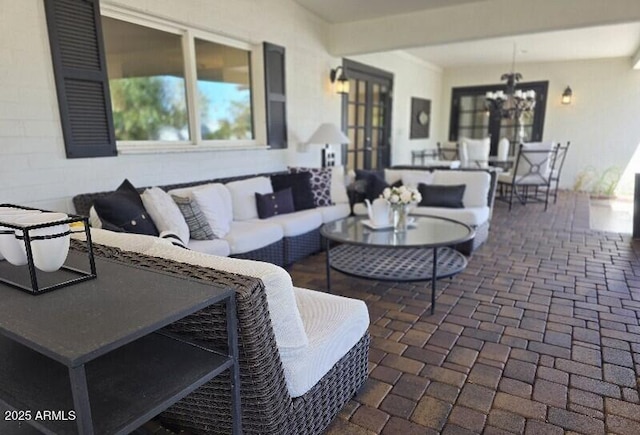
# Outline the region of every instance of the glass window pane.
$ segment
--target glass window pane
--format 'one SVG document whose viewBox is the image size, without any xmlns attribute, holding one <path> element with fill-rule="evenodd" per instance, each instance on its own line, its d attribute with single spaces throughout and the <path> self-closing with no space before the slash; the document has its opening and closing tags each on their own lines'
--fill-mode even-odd
<svg viewBox="0 0 640 435">
<path fill-rule="evenodd" d="M 201 120 L 201 132 L 203 140 L 244 140 L 253 138 L 250 69 L 250 55 L 249 51 L 195 38 L 195 44 L 197 75 L 198 98 Z"/>
<path fill-rule="evenodd" d="M 356 101 L 357 88 L 355 79 L 349 79 L 349 90 L 348 101 L 351 103 L 355 103 Z"/>
<path fill-rule="evenodd" d="M 102 17 L 102 22 L 116 139 L 132 141 L 143 140 L 183 141 L 189 140 L 189 135 L 181 36 L 106 17 Z"/>
<path fill-rule="evenodd" d="M 351 126 L 355 125 L 356 121 L 356 117 L 355 115 L 357 106 L 354 104 L 349 103 L 348 108 L 348 118 L 347 123 L 350 127 Z"/>
<path fill-rule="evenodd" d="M 365 106 L 361 105 L 358 108 L 358 113 L 357 120 L 358 126 L 364 126 L 365 124 Z"/>
<path fill-rule="evenodd" d="M 366 82 L 364 81 L 358 81 L 358 102 L 363 103 L 365 103 L 366 99 Z"/>
</svg>

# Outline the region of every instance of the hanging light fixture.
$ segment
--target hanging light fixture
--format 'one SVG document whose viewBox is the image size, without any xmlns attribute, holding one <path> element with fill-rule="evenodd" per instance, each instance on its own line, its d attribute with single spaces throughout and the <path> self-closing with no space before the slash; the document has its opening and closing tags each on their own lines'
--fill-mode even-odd
<svg viewBox="0 0 640 435">
<path fill-rule="evenodd" d="M 501 119 L 502 118 L 515 120 L 517 125 L 515 141 L 523 142 L 524 136 L 524 131 L 521 120 L 522 113 L 531 112 L 535 108 L 536 100 L 536 94 L 534 90 L 524 90 L 516 88 L 523 75 L 515 71 L 516 44 L 514 43 L 511 72 L 503 74 L 500 79 L 506 81 L 504 90 L 500 90 L 495 92 L 488 91 L 485 96 L 486 101 L 485 104 L 488 111 L 500 114 Z"/>
<path fill-rule="evenodd" d="M 337 94 L 349 94 L 350 86 L 348 77 L 346 75 L 342 66 L 338 66 L 337 68 L 331 69 L 330 73 L 330 77 L 331 83 L 334 83 Z"/>
</svg>

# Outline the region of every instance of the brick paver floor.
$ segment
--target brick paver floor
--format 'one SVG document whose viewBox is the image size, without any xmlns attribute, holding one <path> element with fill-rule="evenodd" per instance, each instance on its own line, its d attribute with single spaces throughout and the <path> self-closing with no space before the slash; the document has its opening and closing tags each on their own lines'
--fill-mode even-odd
<svg viewBox="0 0 640 435">
<path fill-rule="evenodd" d="M 640 249 L 625 235 L 589 230 L 589 205 L 587 196 L 564 192 L 546 213 L 540 204 L 516 205 L 510 214 L 503 203 L 496 203 L 489 241 L 473 254 L 465 271 L 452 278 L 439 281 L 436 314 L 429 315 L 430 282 L 395 283 L 371 281 L 332 273 L 334 293 L 365 300 L 371 317 L 370 379 L 329 428 L 328 434 L 421 434 L 450 433 L 517 434 L 608 433 L 640 435 L 640 406 L 638 380 L 640 369 Z M 295 285 L 324 290 L 324 254 L 319 254 L 291 267 Z"/>
</svg>

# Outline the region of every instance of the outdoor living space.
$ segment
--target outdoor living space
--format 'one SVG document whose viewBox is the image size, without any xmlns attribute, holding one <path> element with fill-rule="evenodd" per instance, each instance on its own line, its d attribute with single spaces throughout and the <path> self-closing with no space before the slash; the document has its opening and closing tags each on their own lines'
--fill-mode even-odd
<svg viewBox="0 0 640 435">
<path fill-rule="evenodd" d="M 640 0 L 0 0 L 0 413 L 0 434 L 75 433 L 155 435 L 236 434 L 307 435 L 333 434 L 640 434 L 640 242 L 632 239 L 633 221 L 639 222 L 640 151 Z"/>
<path fill-rule="evenodd" d="M 427 434 L 446 433 L 523 434 L 602 433 L 637 434 L 640 430 L 640 404 L 637 378 L 640 362 L 640 259 L 640 244 L 631 240 L 630 227 L 621 228 L 622 233 L 589 228 L 590 201 L 586 194 L 562 192 L 557 204 L 545 212 L 540 204 L 515 207 L 510 213 L 504 203 L 496 204 L 489 241 L 474 253 L 467 268 L 457 276 L 439 281 L 435 315 L 429 315 L 430 283 L 398 283 L 366 280 L 334 274 L 332 288 L 335 293 L 365 300 L 371 317 L 370 378 L 360 393 L 344 409 L 327 433 L 336 434 Z M 324 288 L 323 254 L 306 259 L 290 268 L 297 285 Z"/>
</svg>

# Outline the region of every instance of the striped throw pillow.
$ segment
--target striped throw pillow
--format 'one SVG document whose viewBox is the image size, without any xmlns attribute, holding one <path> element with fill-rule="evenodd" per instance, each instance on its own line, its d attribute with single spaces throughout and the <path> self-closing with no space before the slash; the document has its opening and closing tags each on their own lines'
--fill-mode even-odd
<svg viewBox="0 0 640 435">
<path fill-rule="evenodd" d="M 177 205 L 184 217 L 190 232 L 190 238 L 197 240 L 210 240 L 214 239 L 214 234 L 211 227 L 196 201 L 190 198 L 171 196 Z"/>
</svg>

